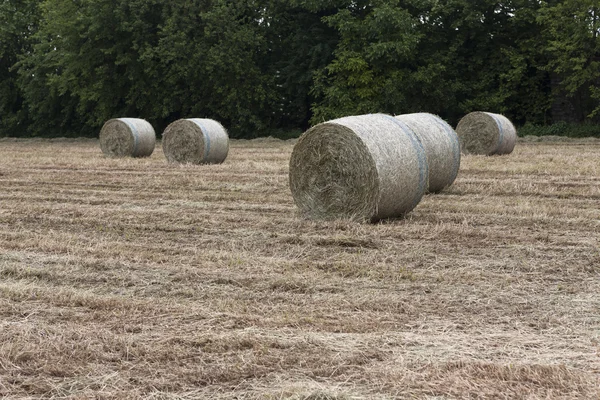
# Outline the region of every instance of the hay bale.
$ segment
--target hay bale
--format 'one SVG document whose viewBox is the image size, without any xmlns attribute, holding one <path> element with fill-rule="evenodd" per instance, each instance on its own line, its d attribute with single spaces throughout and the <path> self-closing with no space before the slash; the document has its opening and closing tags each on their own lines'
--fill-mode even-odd
<svg viewBox="0 0 600 400">
<path fill-rule="evenodd" d="M 100 143 L 102 151 L 107 157 L 149 157 L 153 152 L 155 147 L 156 137 L 155 132 L 151 124 L 142 119 L 130 118 L 118 118 L 107 121 L 103 126 L 100 133 Z"/>
<path fill-rule="evenodd" d="M 437 116 L 427 113 L 415 113 L 395 116 L 395 118 L 405 123 L 416 135 L 419 139 L 425 151 L 427 159 L 429 173 L 428 180 L 428 192 L 438 192 L 451 185 L 456 178 L 459 170 L 461 158 L 458 137 L 456 133 L 449 124 Z"/>
<path fill-rule="evenodd" d="M 383 218 L 398 217 L 411 211 L 420 201 L 427 185 L 428 172 L 425 152 L 416 135 L 402 122 L 388 115 L 380 114 L 371 114 L 337 119 L 317 125 L 305 132 L 294 147 L 290 161 L 290 187 L 295 202 L 303 214 L 310 218 L 331 219 L 339 218 L 376 221 Z"/>
<path fill-rule="evenodd" d="M 512 123 L 505 117 L 499 114 L 484 112 L 472 112 L 463 117 L 459 123 L 456 129 L 463 153 L 468 154 L 491 155 L 499 155 L 510 154 L 513 150 L 515 146 L 517 138 L 516 130 Z"/>
<path fill-rule="evenodd" d="M 165 130 L 163 134 L 162 141 L 163 151 L 168 161 L 172 163 L 213 164 L 221 163 L 226 159 L 229 149 L 229 139 L 228 134 L 224 127 L 218 122 L 210 119 L 180 119 L 170 124 Z"/>
</svg>

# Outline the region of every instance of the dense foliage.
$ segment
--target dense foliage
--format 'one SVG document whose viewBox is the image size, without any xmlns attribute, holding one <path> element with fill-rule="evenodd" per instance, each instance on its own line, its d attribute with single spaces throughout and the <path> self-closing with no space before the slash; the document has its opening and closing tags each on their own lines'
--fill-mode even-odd
<svg viewBox="0 0 600 400">
<path fill-rule="evenodd" d="M 600 137 L 600 124 L 594 123 L 588 123 L 578 124 L 561 121 L 550 125 L 538 125 L 527 123 L 517 129 L 518 136 L 564 136 L 574 138 Z"/>
<path fill-rule="evenodd" d="M 143 117 L 153 123 L 159 132 L 172 120 L 184 117 L 206 117 L 220 120 L 234 137 L 251 137 L 305 129 L 309 124 L 344 115 L 373 112 L 402 113 L 421 111 L 434 112 L 454 123 L 464 114 L 477 109 L 504 113 L 520 125 L 544 125 L 563 121 L 571 124 L 597 122 L 600 116 L 600 18 L 597 0 L 512 0 L 506 1 L 484 0 L 253 0 L 245 2 L 217 0 L 0 0 L 0 136 L 65 135 L 95 136 L 104 121 L 115 116 Z"/>
</svg>

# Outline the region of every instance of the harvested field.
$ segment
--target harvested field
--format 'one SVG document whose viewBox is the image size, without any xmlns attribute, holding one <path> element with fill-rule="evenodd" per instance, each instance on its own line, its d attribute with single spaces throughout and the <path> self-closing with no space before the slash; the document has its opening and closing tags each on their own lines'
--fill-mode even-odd
<svg viewBox="0 0 600 400">
<path fill-rule="evenodd" d="M 464 156 L 457 181 L 441 194 L 427 195 L 406 219 L 374 224 L 300 220 L 288 188 L 288 163 L 293 143 L 274 140 L 232 141 L 228 160 L 222 165 L 174 165 L 166 163 L 160 147 L 147 159 L 105 159 L 95 140 L 1 140 L 0 151 L 0 398 L 60 398 L 261 399 L 516 398 L 600 398 L 600 141 L 520 142 L 509 157 Z"/>
</svg>

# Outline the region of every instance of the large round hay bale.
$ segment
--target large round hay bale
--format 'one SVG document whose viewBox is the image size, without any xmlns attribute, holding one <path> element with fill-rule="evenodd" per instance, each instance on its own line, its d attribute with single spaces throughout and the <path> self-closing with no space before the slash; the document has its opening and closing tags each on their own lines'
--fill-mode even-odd
<svg viewBox="0 0 600 400">
<path fill-rule="evenodd" d="M 146 157 L 151 155 L 154 150 L 156 139 L 155 131 L 151 124 L 142 119 L 132 118 L 119 118 L 109 120 L 104 124 L 100 132 L 99 139 L 102 152 L 108 157 Z"/>
<path fill-rule="evenodd" d="M 163 151 L 168 161 L 174 163 L 211 164 L 221 163 L 226 159 L 229 149 L 229 138 L 226 130 L 220 123 L 211 119 L 180 119 L 170 124 L 165 130 L 163 134 L 162 141 Z"/>
<path fill-rule="evenodd" d="M 398 217 L 411 211 L 420 201 L 427 185 L 428 172 L 425 151 L 415 134 L 402 122 L 388 115 L 380 114 L 345 117 L 316 125 L 303 134 L 293 149 L 290 161 L 290 186 L 294 201 L 304 215 L 310 218 L 331 219 L 337 218 L 376 221 L 383 218 Z"/>
<path fill-rule="evenodd" d="M 118 118 L 107 121 L 103 126 L 100 133 L 100 143 L 102 151 L 107 157 L 145 157 L 150 156 L 153 152 L 155 147 L 156 137 L 154 129 L 151 124 L 142 119 L 132 118 Z"/>
<path fill-rule="evenodd" d="M 499 155 L 510 154 L 513 150 L 515 146 L 517 138 L 516 130 L 511 121 L 502 115 L 486 112 L 472 112 L 463 117 L 456 128 L 460 143 L 462 152 L 466 154 L 491 155 Z"/>
<path fill-rule="evenodd" d="M 409 114 L 399 115 L 395 117 L 406 124 L 416 135 L 419 139 L 425 151 L 427 159 L 429 173 L 428 182 L 428 192 L 438 192 L 451 185 L 456 178 L 459 170 L 461 158 L 459 141 L 456 133 L 451 126 L 442 119 L 432 114 L 426 113 Z"/>
</svg>

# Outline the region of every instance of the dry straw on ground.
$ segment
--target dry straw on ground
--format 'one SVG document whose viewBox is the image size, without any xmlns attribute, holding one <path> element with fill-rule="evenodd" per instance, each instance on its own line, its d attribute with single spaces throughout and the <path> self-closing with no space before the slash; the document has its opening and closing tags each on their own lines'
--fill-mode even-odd
<svg viewBox="0 0 600 400">
<path fill-rule="evenodd" d="M 163 151 L 166 157 L 169 162 L 198 164 L 218 164 L 224 162 L 228 154 L 229 146 L 229 140 L 227 132 L 223 126 L 218 122 L 210 119 L 195 119 L 180 119 L 170 124 L 164 131 L 162 141 Z"/>
<path fill-rule="evenodd" d="M 0 139 L 0 326 L 0 396 L 1 400 L 33 399 L 314 399 L 346 400 L 369 399 L 546 399 L 600 399 L 600 162 L 600 141 L 521 142 L 510 158 L 463 156 L 458 180 L 439 196 L 425 196 L 408 218 L 373 225 L 341 221 L 317 221 L 298 218 L 289 187 L 288 167 L 293 141 L 232 141 L 227 162 L 190 174 L 192 168 L 166 168 L 160 145 L 150 158 L 114 161 L 101 155 L 97 141 Z"/>
<path fill-rule="evenodd" d="M 395 116 L 395 118 L 405 123 L 418 137 L 425 151 L 427 159 L 429 173 L 428 180 L 428 192 L 438 192 L 451 185 L 457 177 L 460 165 L 460 147 L 457 135 L 453 128 L 442 119 L 432 114 L 426 113 L 416 113 Z"/>
<path fill-rule="evenodd" d="M 155 132 L 151 124 L 142 119 L 132 118 L 118 118 L 107 121 L 102 128 L 100 134 L 100 143 L 102 151 L 107 157 L 149 157 L 153 152 L 155 147 L 156 137 Z"/>
<path fill-rule="evenodd" d="M 501 115 L 487 112 L 472 112 L 463 117 L 459 123 L 456 129 L 461 145 L 461 149 L 465 154 L 486 155 L 501 155 L 510 154 L 515 147 L 517 136 L 515 128 L 509 119 Z"/>
<path fill-rule="evenodd" d="M 412 210 L 420 201 L 427 184 L 427 164 L 424 150 L 415 134 L 402 122 L 383 113 L 341 118 L 320 124 L 307 131 L 296 144 L 290 160 L 290 187 L 295 201 L 302 213 L 309 217 L 326 219 L 345 218 L 376 221 L 383 218 L 398 217 Z"/>
</svg>

